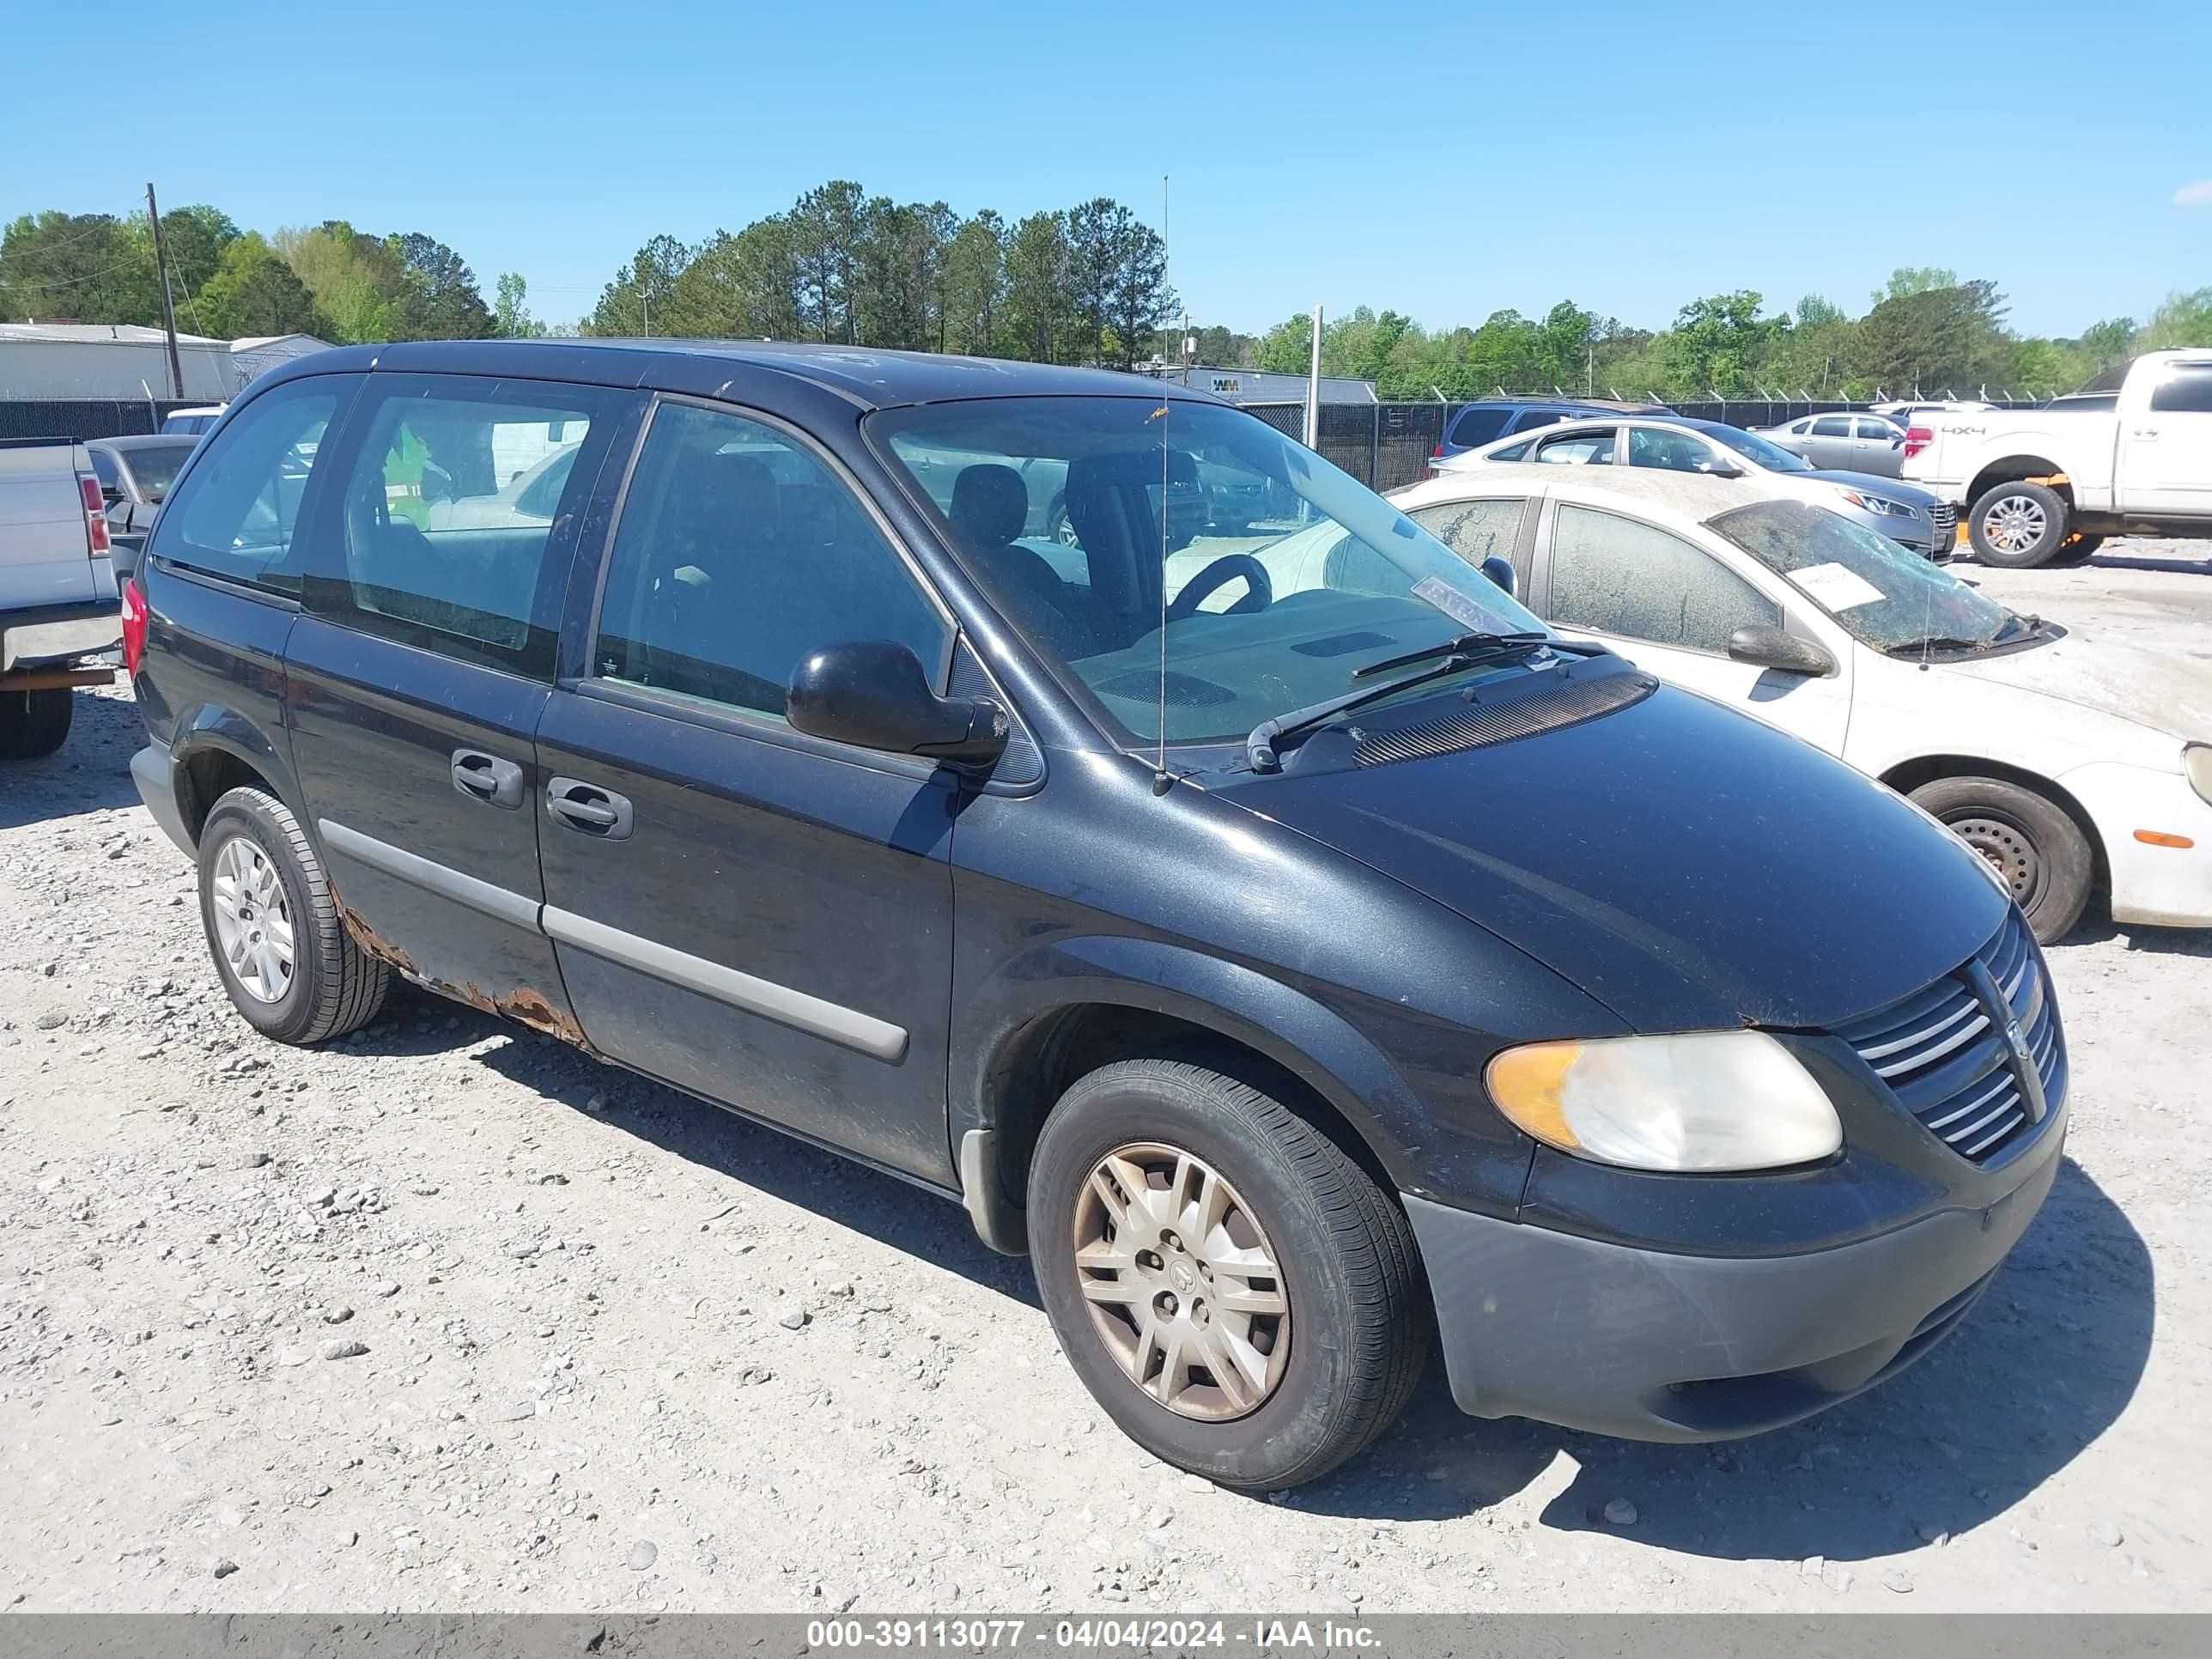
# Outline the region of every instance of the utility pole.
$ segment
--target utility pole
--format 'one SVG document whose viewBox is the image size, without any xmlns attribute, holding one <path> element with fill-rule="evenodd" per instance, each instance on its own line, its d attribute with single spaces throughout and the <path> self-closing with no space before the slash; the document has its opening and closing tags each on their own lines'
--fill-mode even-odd
<svg viewBox="0 0 2212 1659">
<path fill-rule="evenodd" d="M 165 258 L 161 222 L 153 184 L 149 181 L 146 189 L 154 248 L 161 279 L 163 317 L 173 398 L 180 401 L 185 397 L 173 308 L 173 304 Z"/>
</svg>

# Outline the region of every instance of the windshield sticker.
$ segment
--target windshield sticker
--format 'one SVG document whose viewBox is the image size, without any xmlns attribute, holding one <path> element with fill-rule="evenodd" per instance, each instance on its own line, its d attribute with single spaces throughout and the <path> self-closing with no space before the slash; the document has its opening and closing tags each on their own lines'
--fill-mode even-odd
<svg viewBox="0 0 2212 1659">
<path fill-rule="evenodd" d="M 1790 578 L 1800 588 L 1833 612 L 1882 601 L 1887 597 L 1880 589 L 1843 564 L 1830 562 L 1808 567 L 1790 573 Z"/>
<path fill-rule="evenodd" d="M 1413 596 L 1425 601 L 1470 631 L 1487 631 L 1496 626 L 1496 618 L 1483 610 L 1475 600 L 1438 576 L 1432 574 L 1415 584 L 1410 590 Z"/>
</svg>

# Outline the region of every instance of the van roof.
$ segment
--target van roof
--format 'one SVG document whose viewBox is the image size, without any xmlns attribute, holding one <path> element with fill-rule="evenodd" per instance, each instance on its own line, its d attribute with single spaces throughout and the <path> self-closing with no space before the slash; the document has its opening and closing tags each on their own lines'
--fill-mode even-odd
<svg viewBox="0 0 2212 1659">
<path fill-rule="evenodd" d="M 1221 404 L 1224 401 L 1208 392 L 1112 371 L 949 355 L 788 342 L 595 338 L 439 341 L 340 348 L 302 357 L 268 371 L 256 386 L 317 374 L 368 369 L 577 380 L 597 384 L 696 391 L 723 364 L 738 378 L 750 370 L 809 382 L 866 410 L 964 398 L 1024 396 L 1123 396 Z"/>
</svg>

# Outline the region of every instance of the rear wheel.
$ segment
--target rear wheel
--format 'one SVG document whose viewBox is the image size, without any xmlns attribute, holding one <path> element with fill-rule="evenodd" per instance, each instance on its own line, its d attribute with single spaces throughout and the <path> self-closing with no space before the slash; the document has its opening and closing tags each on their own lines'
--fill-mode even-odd
<svg viewBox="0 0 2212 1659">
<path fill-rule="evenodd" d="M 2076 925 L 2087 902 L 2095 862 L 2087 836 L 2069 813 L 2046 797 L 2014 783 L 1984 776 L 1938 779 L 1911 792 L 1914 801 L 1954 831 L 1995 868 L 2026 916 L 2038 941 L 2047 944 L 2061 939 Z"/>
<path fill-rule="evenodd" d="M 54 753 L 65 739 L 73 719 L 74 694 L 65 687 L 24 691 L 0 691 L 0 759 L 32 759 Z"/>
<path fill-rule="evenodd" d="M 1093 1396 L 1133 1439 L 1164 1461 L 1240 1490 L 1275 1491 L 1316 1479 L 1363 1449 L 1401 1413 L 1426 1355 L 1430 1317 L 1409 1224 L 1393 1200 L 1322 1131 L 1257 1090 L 1198 1066 L 1148 1059 L 1111 1065 L 1078 1081 L 1045 1121 L 1030 1170 L 1028 1216 L 1039 1291 L 1063 1351 Z"/>
<path fill-rule="evenodd" d="M 1978 558 L 1985 564 L 2005 568 L 2027 568 L 2050 562 L 2067 538 L 2069 508 L 2064 498 L 2046 486 L 2021 480 L 2001 483 L 1986 491 L 1975 501 L 1969 514 L 1969 534 Z"/>
<path fill-rule="evenodd" d="M 240 787 L 224 793 L 209 814 L 199 839 L 199 890 L 204 931 L 220 978 L 239 1012 L 261 1034 L 287 1043 L 309 1044 L 355 1030 L 375 1018 L 389 990 L 391 969 L 361 951 L 345 931 L 327 877 L 296 818 L 276 798 L 258 788 Z"/>
</svg>

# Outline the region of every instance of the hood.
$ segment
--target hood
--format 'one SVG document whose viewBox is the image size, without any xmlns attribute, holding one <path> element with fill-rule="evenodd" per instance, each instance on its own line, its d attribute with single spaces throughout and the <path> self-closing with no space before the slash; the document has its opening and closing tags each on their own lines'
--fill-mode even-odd
<svg viewBox="0 0 2212 1659">
<path fill-rule="evenodd" d="M 2186 741 L 2212 741 L 2212 654 L 2178 654 L 2073 635 L 2033 648 L 1945 663 L 1946 672 L 2027 690 L 2086 709 L 2122 718 Z"/>
<path fill-rule="evenodd" d="M 1838 470 L 1821 469 L 1791 476 L 1813 478 L 1911 505 L 1926 513 L 1934 507 L 1939 499 L 1932 492 L 1893 477 Z"/>
<path fill-rule="evenodd" d="M 1214 786 L 1225 797 L 1382 872 L 1538 958 L 1640 1030 L 1835 1025 L 1906 995 L 1958 966 L 1997 930 L 2006 903 L 1963 845 L 1894 794 L 1808 744 L 1692 694 L 1662 685 L 1641 702 L 1576 726 L 1423 760 L 1237 777 Z M 1393 714 L 1412 724 L 1434 717 L 1436 699 Z M 1362 720 L 1379 732 L 1393 721 Z"/>
</svg>

